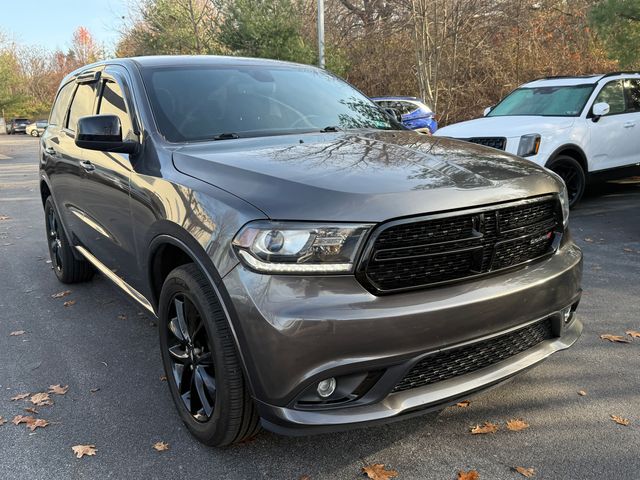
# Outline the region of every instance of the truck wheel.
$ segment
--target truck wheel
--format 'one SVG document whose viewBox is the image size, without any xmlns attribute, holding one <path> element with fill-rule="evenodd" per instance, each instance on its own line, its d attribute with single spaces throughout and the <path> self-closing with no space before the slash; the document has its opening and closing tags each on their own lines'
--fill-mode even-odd
<svg viewBox="0 0 640 480">
<path fill-rule="evenodd" d="M 50 256 L 53 269 L 58 279 L 64 283 L 77 283 L 90 280 L 93 276 L 95 271 L 92 265 L 85 260 L 78 260 L 74 255 L 70 244 L 67 238 L 50 195 L 45 202 L 45 217 L 47 237 Z"/>
<path fill-rule="evenodd" d="M 574 207 L 583 196 L 586 186 L 586 175 L 580 163 L 572 157 L 564 155 L 560 155 L 553 160 L 547 167 L 561 177 L 565 183 L 569 199 L 569 203 L 570 207 Z"/>
<path fill-rule="evenodd" d="M 191 433 L 202 443 L 213 446 L 225 446 L 256 435 L 260 429 L 259 417 L 247 387 L 228 321 L 217 295 L 204 274 L 193 263 L 178 267 L 169 273 L 162 288 L 159 301 L 159 326 L 161 354 L 169 388 L 180 416 Z"/>
</svg>

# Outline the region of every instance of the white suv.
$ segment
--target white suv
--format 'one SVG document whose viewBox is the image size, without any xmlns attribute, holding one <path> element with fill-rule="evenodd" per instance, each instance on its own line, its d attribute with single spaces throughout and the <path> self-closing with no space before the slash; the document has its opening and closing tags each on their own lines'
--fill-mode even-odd
<svg viewBox="0 0 640 480">
<path fill-rule="evenodd" d="M 503 150 L 531 160 L 554 171 L 562 177 L 567 186 L 571 206 L 575 205 L 584 193 L 588 174 L 640 164 L 640 73 L 615 72 L 610 74 L 579 77 L 553 77 L 536 80 L 520 86 L 496 105 L 485 110 L 484 117 L 440 128 L 434 135 L 461 139 Z"/>
</svg>

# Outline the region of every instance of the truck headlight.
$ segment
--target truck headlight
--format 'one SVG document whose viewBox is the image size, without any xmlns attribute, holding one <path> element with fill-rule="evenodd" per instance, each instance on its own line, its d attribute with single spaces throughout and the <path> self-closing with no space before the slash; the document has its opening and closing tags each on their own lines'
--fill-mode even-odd
<svg viewBox="0 0 640 480">
<path fill-rule="evenodd" d="M 541 136 L 538 134 L 530 134 L 521 136 L 518 148 L 517 155 L 523 157 L 532 156 L 537 154 L 539 150 L 541 140 Z"/>
<path fill-rule="evenodd" d="M 560 177 L 558 177 L 560 181 L 558 182 L 561 186 L 561 190 L 559 194 L 560 201 L 562 209 L 563 219 L 563 224 L 566 229 L 567 224 L 568 226 L 570 208 L 569 205 L 568 191 L 566 186 Z"/>
<path fill-rule="evenodd" d="M 328 274 L 353 272 L 357 255 L 366 236 L 373 225 L 369 224 L 312 224 L 304 222 L 282 222 L 256 221 L 245 225 L 238 233 L 232 243 L 240 259 L 249 267 L 259 272 L 268 273 L 315 273 Z"/>
</svg>

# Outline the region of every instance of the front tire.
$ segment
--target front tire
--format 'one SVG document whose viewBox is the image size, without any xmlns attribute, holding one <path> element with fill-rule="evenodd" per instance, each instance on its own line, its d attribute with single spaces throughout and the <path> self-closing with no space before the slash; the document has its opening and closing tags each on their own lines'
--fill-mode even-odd
<svg viewBox="0 0 640 480">
<path fill-rule="evenodd" d="M 178 267 L 169 273 L 162 288 L 159 301 L 159 322 L 160 342 L 163 364 L 171 394 L 180 416 L 189 430 L 200 442 L 212 446 L 223 446 L 238 442 L 256 435 L 260 429 L 259 417 L 247 387 L 228 321 L 219 298 L 206 277 L 193 263 Z"/>
<path fill-rule="evenodd" d="M 553 160 L 547 167 L 561 177 L 565 183 L 569 199 L 569 206 L 572 208 L 579 202 L 583 195 L 586 187 L 586 175 L 580 163 L 572 157 L 564 155 L 560 155 Z"/>
<path fill-rule="evenodd" d="M 32 130 L 30 135 L 33 137 L 38 137 L 39 135 L 37 131 L 38 130 Z"/>
<path fill-rule="evenodd" d="M 90 280 L 93 276 L 95 271 L 92 265 L 85 260 L 78 260 L 74 255 L 70 244 L 66 236 L 56 209 L 50 195 L 45 202 L 45 217 L 47 238 L 50 256 L 53 269 L 59 281 L 63 283 L 77 283 Z"/>
</svg>

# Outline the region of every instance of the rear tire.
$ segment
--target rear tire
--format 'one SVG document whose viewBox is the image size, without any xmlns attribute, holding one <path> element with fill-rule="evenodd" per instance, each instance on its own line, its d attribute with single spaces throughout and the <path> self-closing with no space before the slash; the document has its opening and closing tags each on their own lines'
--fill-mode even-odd
<svg viewBox="0 0 640 480">
<path fill-rule="evenodd" d="M 583 195 L 586 187 L 586 175 L 580 163 L 572 157 L 565 155 L 560 155 L 546 166 L 560 176 L 566 184 L 569 201 L 569 206 L 572 208 L 579 202 Z"/>
<path fill-rule="evenodd" d="M 259 416 L 248 389 L 227 318 L 220 300 L 204 274 L 193 263 L 178 267 L 169 273 L 162 288 L 159 301 L 159 327 L 162 358 L 170 391 L 181 418 L 191 433 L 202 443 L 212 446 L 225 446 L 255 436 L 260 430 Z"/>
<path fill-rule="evenodd" d="M 83 259 L 79 261 L 74 255 L 71 246 L 66 236 L 51 196 L 48 196 L 45 202 L 45 218 L 47 237 L 50 256 L 53 269 L 58 279 L 63 283 L 76 283 L 88 281 L 93 277 L 95 271 L 92 265 L 87 261 Z"/>
<path fill-rule="evenodd" d="M 39 135 L 37 131 L 38 130 L 32 130 L 31 134 L 30 135 L 34 137 L 38 137 Z"/>
</svg>

